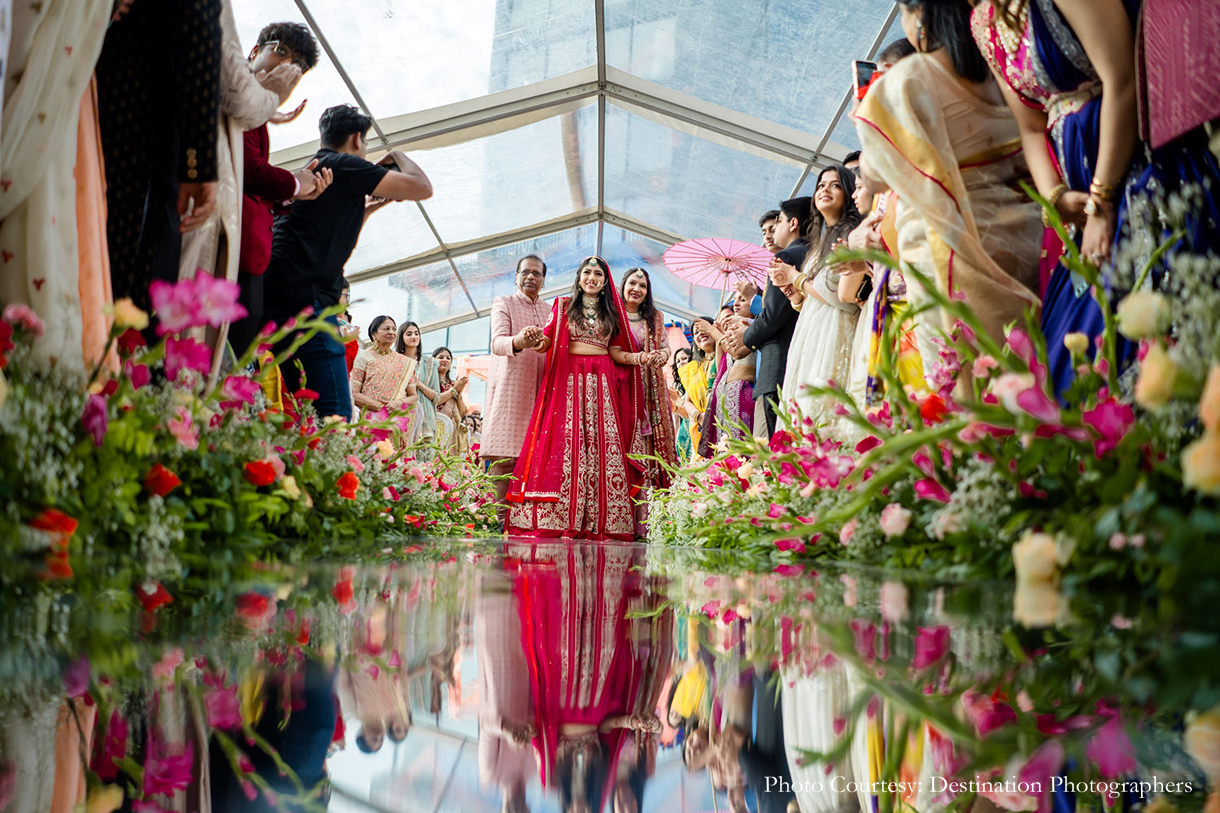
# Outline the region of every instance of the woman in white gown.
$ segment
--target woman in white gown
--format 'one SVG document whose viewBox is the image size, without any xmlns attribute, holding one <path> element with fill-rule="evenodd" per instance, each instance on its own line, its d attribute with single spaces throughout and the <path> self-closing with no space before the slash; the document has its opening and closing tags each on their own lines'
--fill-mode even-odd
<svg viewBox="0 0 1220 813">
<path fill-rule="evenodd" d="M 856 185 L 851 170 L 836 165 L 823 170 L 819 176 L 813 197 L 815 216 L 810 219 L 808 241 L 812 247 L 800 273 L 792 266 L 775 261 L 771 268 L 772 283 L 786 290 L 794 308 L 800 311 L 789 350 L 784 380 L 784 400 L 787 405 L 795 402 L 804 417 L 812 419 L 815 426 L 833 425 L 836 421 L 833 401 L 813 396 L 804 391 L 807 386 L 824 386 L 829 380 L 844 385 L 849 373 L 852 343 L 859 311 L 855 296 L 865 276 L 864 264 L 828 266 L 825 259 L 863 219 L 851 197 Z"/>
</svg>

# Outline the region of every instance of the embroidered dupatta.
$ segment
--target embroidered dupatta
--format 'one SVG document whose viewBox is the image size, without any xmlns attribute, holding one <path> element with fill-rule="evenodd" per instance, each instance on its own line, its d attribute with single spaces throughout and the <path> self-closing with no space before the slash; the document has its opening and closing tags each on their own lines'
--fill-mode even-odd
<svg viewBox="0 0 1220 813">
<path fill-rule="evenodd" d="M 547 454 L 552 442 L 562 438 L 562 424 L 569 405 L 564 402 L 567 378 L 572 371 L 569 324 L 566 312 L 571 297 L 563 296 L 554 303 L 544 335 L 552 341 L 546 357 L 546 368 L 513 479 L 506 496 L 507 502 L 522 503 L 526 501 L 557 502 L 563 477 L 562 462 Z M 616 366 L 618 377 L 615 389 L 621 434 L 628 455 L 646 454 L 644 441 L 646 421 L 644 389 L 640 366 Z M 608 344 L 627 352 L 634 352 L 630 329 L 625 317 L 625 309 L 611 276 L 607 274 L 606 284 L 611 290 L 618 321 L 619 332 Z M 628 458 L 628 463 L 641 477 L 645 472 L 644 463 Z M 633 478 L 632 495 L 638 490 L 638 478 Z"/>
<path fill-rule="evenodd" d="M 651 367 L 639 367 L 643 386 L 643 435 L 652 438 L 652 453 L 674 469 L 679 465 L 677 455 L 677 443 L 673 420 L 672 407 L 668 395 L 668 385 L 662 369 Z M 638 346 L 632 331 L 627 331 L 631 352 L 652 352 L 660 349 L 660 342 L 658 338 L 665 329 L 661 312 L 655 312 L 652 324 L 646 327 L 643 347 Z M 645 472 L 648 485 L 659 488 L 667 488 L 670 483 L 669 471 L 651 460 L 646 465 Z"/>
</svg>

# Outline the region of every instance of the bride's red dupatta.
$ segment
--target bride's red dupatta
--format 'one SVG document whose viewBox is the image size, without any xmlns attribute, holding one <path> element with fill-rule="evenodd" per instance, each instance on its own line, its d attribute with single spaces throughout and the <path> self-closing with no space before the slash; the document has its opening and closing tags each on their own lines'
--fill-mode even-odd
<svg viewBox="0 0 1220 813">
<path fill-rule="evenodd" d="M 551 340 L 543 379 L 531 417 L 526 437 L 506 499 L 514 504 L 527 501 L 558 502 L 563 473 L 563 454 L 553 454 L 553 445 L 563 443 L 563 426 L 566 415 L 566 383 L 572 370 L 569 351 L 570 337 L 566 312 L 570 297 L 564 296 L 555 302 L 543 334 Z M 640 367 L 615 365 L 618 374 L 615 389 L 621 434 L 628 454 L 645 454 L 644 438 L 647 422 L 642 374 Z M 608 270 L 606 284 L 610 289 L 618 320 L 618 333 L 609 344 L 628 352 L 635 352 L 622 301 Z M 631 487 L 633 497 L 638 492 L 645 468 L 642 462 L 628 458 L 628 464 L 636 472 Z"/>
</svg>

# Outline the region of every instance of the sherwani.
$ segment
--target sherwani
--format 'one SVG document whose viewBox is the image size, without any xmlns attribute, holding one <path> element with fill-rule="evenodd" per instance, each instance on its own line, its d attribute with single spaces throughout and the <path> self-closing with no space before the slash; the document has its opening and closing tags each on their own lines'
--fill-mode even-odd
<svg viewBox="0 0 1220 813">
<path fill-rule="evenodd" d="M 539 298 L 533 301 L 519 291 L 511 295 L 496 298 L 491 309 L 491 362 L 480 453 L 483 458 L 515 458 L 519 455 L 527 433 L 529 421 L 545 371 L 545 354 L 529 349 L 515 351 L 512 344 L 514 336 L 527 326 L 544 327 L 549 319 L 550 306 Z"/>
</svg>

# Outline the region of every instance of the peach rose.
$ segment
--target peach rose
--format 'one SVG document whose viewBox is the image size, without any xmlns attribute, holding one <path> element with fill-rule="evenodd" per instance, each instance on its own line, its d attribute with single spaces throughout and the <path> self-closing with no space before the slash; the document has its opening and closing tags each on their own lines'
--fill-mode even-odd
<svg viewBox="0 0 1220 813">
<path fill-rule="evenodd" d="M 1220 495 L 1220 433 L 1208 431 L 1200 438 L 1183 449 L 1181 457 L 1183 484 L 1187 487 L 1208 495 Z"/>
<path fill-rule="evenodd" d="M 1184 748 L 1207 777 L 1210 785 L 1215 786 L 1220 783 L 1220 703 L 1207 711 L 1199 714 L 1188 715 L 1188 721 L 1184 737 Z"/>
<path fill-rule="evenodd" d="M 1177 366 L 1163 347 L 1159 344 L 1152 344 L 1140 365 L 1140 369 L 1134 392 L 1135 402 L 1147 409 L 1156 410 L 1165 407 L 1172 396 L 1177 375 Z"/>
<path fill-rule="evenodd" d="M 1049 582 L 1023 582 L 1019 581 L 1013 598 L 1013 620 L 1025 627 L 1031 629 L 1052 626 L 1066 609 L 1066 601 L 1055 586 Z"/>
<path fill-rule="evenodd" d="M 1057 554 L 1057 546 L 1054 538 L 1048 534 L 1026 531 L 1024 537 L 1012 546 L 1012 555 L 1018 583 L 1037 584 L 1052 584 L 1057 577 L 1059 564 Z"/>
<path fill-rule="evenodd" d="M 1199 405 L 1199 415 L 1207 431 L 1214 434 L 1220 427 L 1220 365 L 1213 365 L 1208 374 Z"/>
</svg>

